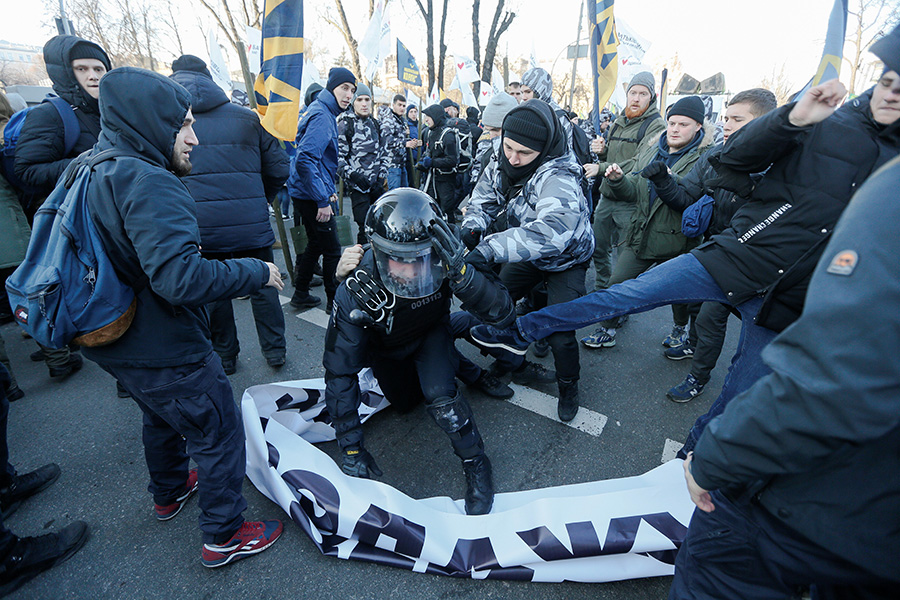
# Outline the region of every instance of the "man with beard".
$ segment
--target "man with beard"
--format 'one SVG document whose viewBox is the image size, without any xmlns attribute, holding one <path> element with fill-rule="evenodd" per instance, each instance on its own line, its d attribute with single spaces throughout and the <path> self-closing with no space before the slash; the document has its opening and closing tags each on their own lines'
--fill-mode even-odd
<svg viewBox="0 0 900 600">
<path fill-rule="evenodd" d="M 243 430 L 229 381 L 211 345 L 206 304 L 248 294 L 267 286 L 283 289 L 277 266 L 254 258 L 208 260 L 202 257 L 194 201 L 179 178 L 191 173 L 190 152 L 199 143 L 192 129 L 191 94 L 172 80 L 147 70 L 125 67 L 113 71 L 101 81 L 101 130 L 96 152 L 110 151 L 111 157 L 96 164 L 86 198 L 96 230 L 119 277 L 135 286 L 137 306 L 133 322 L 121 337 L 109 345 L 84 349 L 85 355 L 117 378 L 133 397 L 143 413 L 143 440 L 157 520 L 166 521 L 176 516 L 199 488 L 200 528 L 203 534 L 202 565 L 220 567 L 267 548 L 283 531 L 280 521 L 248 522 L 241 516 L 247 505 L 241 491 L 246 465 Z M 188 469 L 191 458 L 198 469 Z"/>
<path fill-rule="evenodd" d="M 644 140 L 655 139 L 666 126 L 658 111 L 653 74 L 642 71 L 633 77 L 627 89 L 627 103 L 625 109 L 608 129 L 607 139 L 600 137 L 592 141 L 592 150 L 598 155 L 599 163 L 584 165 L 586 177 L 597 177 L 595 185 L 600 196 L 594 212 L 593 229 L 595 240 L 595 248 L 593 260 L 596 273 L 595 290 L 607 289 L 612 271 L 611 260 L 613 244 L 623 240 L 630 225 L 635 204 L 618 199 L 608 182 L 602 177 L 611 164 L 619 164 L 624 172 L 630 172 L 633 159 L 643 145 Z"/>
</svg>

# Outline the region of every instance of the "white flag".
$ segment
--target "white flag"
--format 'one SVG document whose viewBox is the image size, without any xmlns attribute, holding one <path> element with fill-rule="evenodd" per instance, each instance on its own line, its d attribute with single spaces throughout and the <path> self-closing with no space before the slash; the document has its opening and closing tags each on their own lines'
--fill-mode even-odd
<svg viewBox="0 0 900 600">
<path fill-rule="evenodd" d="M 209 56 L 210 60 L 209 69 L 215 83 L 221 87 L 226 93 L 230 93 L 233 87 L 227 66 L 216 38 L 216 34 L 214 29 L 210 29 L 208 34 L 209 46 Z"/>
<path fill-rule="evenodd" d="M 314 82 L 324 86 L 327 81 L 323 81 L 317 68 L 313 63 L 308 60 L 304 59 L 301 83 L 301 93 L 304 94 L 309 86 Z"/>
<path fill-rule="evenodd" d="M 381 66 L 391 49 L 391 32 L 389 10 L 383 9 L 380 2 L 377 8 L 373 13 L 373 17 L 368 27 L 362 43 L 359 48 L 360 54 L 366 57 L 368 61 L 365 73 L 366 79 L 372 79 L 376 72 Z"/>
<path fill-rule="evenodd" d="M 262 35 L 262 31 L 253 27 L 247 26 L 246 29 L 247 55 L 250 73 L 259 74 L 261 67 L 261 57 Z"/>
<path fill-rule="evenodd" d="M 456 76 L 461 84 L 466 84 L 481 80 L 475 62 L 471 59 L 461 55 L 455 55 L 455 63 L 457 70 L 457 74 Z"/>
<path fill-rule="evenodd" d="M 473 92 L 469 83 L 464 83 L 460 87 L 462 94 L 462 103 L 466 106 L 477 106 L 478 100 L 475 96 Z"/>
<path fill-rule="evenodd" d="M 360 55 L 368 59 L 376 54 L 379 49 L 381 36 L 382 10 L 382 5 L 380 1 L 376 7 L 363 37 L 358 46 L 358 51 Z"/>
<path fill-rule="evenodd" d="M 504 79 L 499 70 L 494 66 L 492 70 L 491 83 L 494 95 L 505 92 L 506 86 Z"/>
<path fill-rule="evenodd" d="M 530 68 L 538 68 L 539 64 L 536 55 L 536 51 L 534 41 L 532 41 L 530 59 Z"/>
<path fill-rule="evenodd" d="M 440 100 L 439 89 L 436 81 L 433 86 L 432 90 L 429 95 L 428 98 L 430 104 L 437 104 Z"/>
<path fill-rule="evenodd" d="M 616 29 L 619 39 L 617 51 L 620 64 L 626 64 L 629 62 L 640 62 L 651 45 L 649 41 L 638 34 L 617 16 L 616 21 Z"/>
<path fill-rule="evenodd" d="M 494 89 L 491 85 L 486 82 L 481 82 L 480 89 L 480 93 L 478 98 L 478 102 L 481 106 L 485 106 L 489 103 L 492 98 L 494 94 Z"/>
<path fill-rule="evenodd" d="M 423 108 L 421 99 L 416 96 L 413 92 L 407 90 L 406 94 L 408 103 L 414 105 L 419 109 Z"/>
<path fill-rule="evenodd" d="M 458 74 L 457 74 L 451 82 L 451 83 L 448 88 L 448 90 L 461 90 L 461 86 Z"/>
</svg>

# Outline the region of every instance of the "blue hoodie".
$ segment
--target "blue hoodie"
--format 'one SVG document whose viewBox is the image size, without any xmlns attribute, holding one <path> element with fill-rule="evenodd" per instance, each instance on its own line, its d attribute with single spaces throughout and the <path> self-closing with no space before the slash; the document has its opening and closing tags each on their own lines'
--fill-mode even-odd
<svg viewBox="0 0 900 600">
<path fill-rule="evenodd" d="M 338 162 L 338 139 L 337 116 L 343 111 L 339 106 L 334 95 L 323 89 L 312 104 L 299 123 L 296 141 L 297 151 L 292 161 L 288 183 L 288 188 L 292 198 L 301 200 L 314 201 L 319 209 L 329 205 L 330 197 L 337 191 L 335 186 Z"/>
<path fill-rule="evenodd" d="M 183 70 L 174 73 L 170 78 L 186 88 L 192 97 L 192 112 L 196 120 L 194 130 L 200 142 L 191 154 L 192 172 L 182 179 L 195 200 L 203 252 L 231 252 L 269 247 L 275 240 L 267 211 L 267 199 L 275 196 L 287 179 L 289 164 L 287 154 L 276 139 L 263 129 L 257 116 L 250 110 L 230 103 L 224 92 L 210 77 L 198 72 Z"/>
<path fill-rule="evenodd" d="M 211 350 L 206 303 L 248 294 L 263 287 L 269 279 L 269 269 L 263 261 L 248 258 L 214 262 L 202 258 L 199 251 L 200 237 L 196 219 L 195 204 L 182 181 L 170 171 L 175 140 L 191 104 L 191 96 L 182 86 L 161 75 L 142 69 L 124 67 L 111 70 L 100 83 L 101 135 L 96 147 L 98 151 L 114 148 L 127 155 L 98 164 L 86 196 L 92 217 L 106 251 L 123 281 L 135 282 L 145 273 L 150 283 L 138 294 L 135 319 L 122 337 L 108 346 L 84 349 L 85 356 L 101 364 L 134 367 L 168 367 L 201 361 Z"/>
</svg>

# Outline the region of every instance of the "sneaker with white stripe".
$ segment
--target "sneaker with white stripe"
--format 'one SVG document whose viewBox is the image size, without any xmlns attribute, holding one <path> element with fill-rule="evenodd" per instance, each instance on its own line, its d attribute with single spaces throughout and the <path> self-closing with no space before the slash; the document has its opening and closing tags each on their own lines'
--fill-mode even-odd
<svg viewBox="0 0 900 600">
<path fill-rule="evenodd" d="M 212 568 L 223 566 L 251 555 L 264 551 L 276 541 L 283 531 L 283 524 L 277 520 L 268 521 L 245 521 L 231 539 L 222 544 L 203 544 L 201 559 L 204 566 Z"/>
</svg>

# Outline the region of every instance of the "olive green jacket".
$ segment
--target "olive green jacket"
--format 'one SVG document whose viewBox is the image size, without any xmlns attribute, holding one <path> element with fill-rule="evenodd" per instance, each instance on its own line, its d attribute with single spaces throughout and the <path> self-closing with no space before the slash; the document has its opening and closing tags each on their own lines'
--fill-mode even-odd
<svg viewBox="0 0 900 600">
<path fill-rule="evenodd" d="M 600 170 L 599 176 L 603 176 L 608 167 L 613 164 L 618 164 L 625 173 L 629 172 L 634 159 L 640 149 L 645 145 L 641 142 L 648 140 L 657 140 L 661 131 L 665 130 L 666 125 L 658 110 L 656 98 L 648 106 L 644 114 L 633 119 L 628 119 L 621 113 L 609 127 L 610 135 L 604 152 L 598 154 Z M 604 179 L 600 187 L 601 195 L 610 200 L 618 200 L 608 181 Z M 642 139 L 638 138 L 643 122 L 650 120 Z"/>
</svg>

